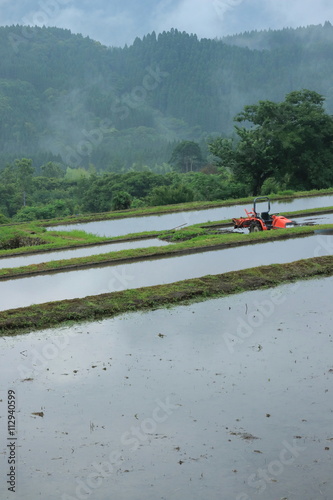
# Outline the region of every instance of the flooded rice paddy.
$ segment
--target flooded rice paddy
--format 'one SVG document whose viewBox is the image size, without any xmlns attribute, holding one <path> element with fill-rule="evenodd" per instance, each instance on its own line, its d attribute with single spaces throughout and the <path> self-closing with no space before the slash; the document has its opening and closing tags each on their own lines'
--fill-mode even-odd
<svg viewBox="0 0 333 500">
<path fill-rule="evenodd" d="M 245 215 L 244 209 L 251 210 L 251 206 L 248 204 L 244 205 L 237 205 L 204 210 L 191 211 L 174 213 L 155 216 L 136 217 L 116 220 L 91 222 L 87 223 L 58 226 L 49 229 L 62 231 L 81 230 L 100 236 L 113 237 L 134 233 L 157 230 L 168 230 L 183 225 L 189 225 L 211 221 L 222 220 L 227 220 L 236 217 L 240 217 Z M 275 201 L 271 203 L 271 213 L 303 210 L 333 206 L 333 195 L 302 198 L 286 201 L 279 202 Z"/>
<path fill-rule="evenodd" d="M 110 252 L 130 249 L 165 246 L 171 243 L 155 238 L 146 239 L 123 242 L 117 242 L 64 250 L 50 251 L 10 257 L 0 257 L 0 269 L 7 268 L 11 268 L 25 266 L 58 260 L 84 257 L 103 254 Z M 295 219 L 297 225 L 333 224 L 333 214 L 325 214 L 325 215 L 305 217 Z M 240 232 L 248 233 L 248 229 L 246 229 Z M 233 230 L 231 226 L 230 231 Z"/>
<path fill-rule="evenodd" d="M 1 416 L 6 415 L 7 389 L 15 390 L 17 399 L 17 439 L 18 461 L 15 495 L 7 491 L 6 476 L 8 465 L 4 446 L 0 455 L 1 471 L 0 498 L 23 500 L 74 500 L 90 498 L 94 500 L 256 500 L 332 500 L 333 401 L 332 397 L 333 363 L 332 298 L 333 278 L 325 278 L 212 300 L 202 303 L 145 313 L 135 313 L 108 320 L 1 339 L 0 364 L 1 389 L 0 400 Z M 1 417 L 0 422 L 4 436 L 6 426 Z"/>
<path fill-rule="evenodd" d="M 165 246 L 169 243 L 156 238 L 150 239 L 104 244 L 56 251 L 11 257 L 0 258 L 0 268 L 11 268 L 36 264 L 58 260 L 76 258 L 97 255 L 115 251 L 140 248 L 145 248 L 153 246 Z"/>
<path fill-rule="evenodd" d="M 333 224 L 333 213 L 329 213 L 331 214 L 326 214 L 315 216 L 308 216 L 299 218 L 295 218 L 295 222 L 299 225 L 308 225 L 329 224 Z"/>
<path fill-rule="evenodd" d="M 333 254 L 333 236 L 314 235 L 305 237 L 243 246 L 181 256 L 155 259 L 118 265 L 91 268 L 87 269 L 17 279 L 0 282 L 0 310 L 22 307 L 57 300 L 77 298 L 122 290 L 169 283 L 211 274 L 217 274 L 270 264 L 291 262 L 303 259 Z"/>
<path fill-rule="evenodd" d="M 295 226 L 312 226 L 322 224 L 333 224 L 333 212 L 328 214 L 319 215 L 315 216 L 297 217 L 291 217 L 291 219 L 295 224 Z M 239 233 L 248 234 L 249 230 L 248 228 L 240 229 L 235 229 L 231 228 L 223 228 L 222 231 L 224 232 L 228 232 L 230 231 Z"/>
</svg>

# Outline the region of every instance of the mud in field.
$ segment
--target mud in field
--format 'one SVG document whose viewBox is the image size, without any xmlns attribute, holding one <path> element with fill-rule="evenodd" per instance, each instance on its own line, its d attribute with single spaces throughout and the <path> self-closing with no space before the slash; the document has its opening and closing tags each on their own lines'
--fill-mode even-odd
<svg viewBox="0 0 333 500">
<path fill-rule="evenodd" d="M 4 242 L 0 241 L 0 250 L 12 250 L 24 247 L 36 246 L 45 244 L 47 242 L 38 237 L 20 236 L 15 236 L 10 239 Z"/>
<path fill-rule="evenodd" d="M 85 231 L 99 236 L 114 237 L 138 232 L 167 230 L 184 225 L 190 225 L 212 221 L 231 219 L 237 217 L 245 216 L 244 209 L 251 210 L 251 205 L 246 204 L 202 210 L 190 211 L 158 215 L 128 218 L 116 220 L 102 221 L 77 224 L 73 224 L 53 227 L 48 229 L 63 231 L 68 231 L 76 229 Z M 304 210 L 324 207 L 333 206 L 333 195 L 313 197 L 295 199 L 291 201 L 275 201 L 271 203 L 271 213 Z"/>
<path fill-rule="evenodd" d="M 115 319 L 1 339 L 0 363 L 1 389 L 0 401 L 1 418 L 6 414 L 6 390 L 11 389 L 17 393 L 17 427 L 18 451 L 17 500 L 92 498 L 96 500 L 120 499 L 125 500 L 201 500 L 205 498 L 212 500 L 278 500 L 332 500 L 333 405 L 331 392 L 333 372 L 333 309 L 331 297 L 333 277 L 213 300 L 202 303 L 145 313 L 133 313 Z M 1 470 L 0 498 L 8 499 L 4 477 L 8 467 L 6 453 L 0 455 Z"/>
</svg>

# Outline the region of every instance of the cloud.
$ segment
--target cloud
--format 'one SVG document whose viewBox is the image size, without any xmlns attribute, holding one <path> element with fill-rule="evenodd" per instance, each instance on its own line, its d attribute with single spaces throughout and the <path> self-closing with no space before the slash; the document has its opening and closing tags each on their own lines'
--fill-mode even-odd
<svg viewBox="0 0 333 500">
<path fill-rule="evenodd" d="M 67 7 L 63 9 L 59 5 L 55 4 L 54 8 L 46 8 L 46 5 L 41 4 L 43 8 L 36 10 L 30 11 L 27 15 L 23 17 L 24 24 L 29 25 L 35 26 L 36 25 L 40 27 L 44 26 L 56 26 L 66 28 L 74 27 L 76 23 L 80 27 L 80 21 L 84 16 L 84 12 L 80 9 L 73 6 Z"/>
<path fill-rule="evenodd" d="M 136 36 L 140 37 L 152 31 L 160 32 L 174 28 L 196 34 L 200 37 L 212 38 L 255 29 L 277 29 L 323 23 L 327 20 L 333 21 L 333 0 L 162 0 L 93 0 L 23 0 L 0 0 L 0 24 L 32 24 L 62 27 L 95 39 L 107 45 L 120 46 L 132 43 Z"/>
<path fill-rule="evenodd" d="M 333 4 L 331 0 L 291 0 L 279 0 L 279 2 L 272 0 L 266 0 L 266 8 L 269 19 L 273 22 L 276 20 L 274 24 L 278 27 L 288 26 L 293 27 L 315 24 L 321 24 L 333 18 Z"/>
<path fill-rule="evenodd" d="M 153 22 L 157 30 L 166 30 L 172 27 L 195 33 L 200 37 L 221 37 L 225 35 L 247 31 L 269 29 L 280 29 L 286 27 L 297 27 L 312 24 L 322 24 L 327 20 L 333 20 L 333 0 L 274 0 L 180 0 L 175 2 L 167 1 L 160 2 L 153 17 Z"/>
<path fill-rule="evenodd" d="M 214 37 L 223 35 L 223 23 L 228 12 L 237 9 L 242 0 L 183 0 L 176 2 L 160 2 L 158 7 L 155 10 L 151 24 L 155 26 L 155 30 L 160 31 L 167 30 L 171 28 L 176 28 L 181 31 L 185 31 L 189 33 L 194 33 L 201 37 Z"/>
<path fill-rule="evenodd" d="M 333 4 L 331 0 L 243 0 L 238 10 L 227 14 L 228 33 L 238 33 L 244 31 L 272 29 L 282 29 L 286 27 L 296 28 L 302 26 L 317 24 L 323 24 L 327 20 L 333 20 Z"/>
</svg>

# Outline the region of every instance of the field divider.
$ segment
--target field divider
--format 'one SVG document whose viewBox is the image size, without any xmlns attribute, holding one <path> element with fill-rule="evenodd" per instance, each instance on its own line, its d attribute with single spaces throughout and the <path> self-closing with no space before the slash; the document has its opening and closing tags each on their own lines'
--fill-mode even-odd
<svg viewBox="0 0 333 500">
<path fill-rule="evenodd" d="M 275 287 L 279 285 L 316 278 L 333 276 L 333 255 L 306 259 L 285 264 L 277 264 L 230 272 L 218 275 L 210 275 L 168 284 L 131 289 L 82 298 L 58 301 L 35 305 L 28 307 L 8 310 L 0 313 L 0 335 L 11 335 L 69 324 L 87 321 L 94 321 L 133 311 L 154 310 L 162 307 L 186 304 L 249 291 Z"/>
<path fill-rule="evenodd" d="M 140 249 L 124 250 L 90 256 L 56 261 L 52 261 L 15 268 L 8 268 L 0 269 L 0 281 L 30 277 L 41 275 L 58 273 L 97 267 L 118 265 L 128 263 L 132 263 L 147 260 L 181 256 L 218 250 L 235 247 L 288 239 L 310 236 L 315 233 L 313 227 L 300 227 L 293 229 L 254 233 L 249 235 L 239 234 L 226 235 L 224 234 L 209 238 L 206 235 L 202 241 L 189 240 L 160 247 L 152 247 Z M 332 225 L 318 225 L 315 229 L 321 229 L 332 228 Z"/>
</svg>

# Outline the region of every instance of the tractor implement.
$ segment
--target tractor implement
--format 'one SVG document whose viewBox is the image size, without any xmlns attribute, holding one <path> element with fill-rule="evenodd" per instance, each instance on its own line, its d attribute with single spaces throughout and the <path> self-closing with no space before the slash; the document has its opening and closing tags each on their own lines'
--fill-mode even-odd
<svg viewBox="0 0 333 500">
<path fill-rule="evenodd" d="M 234 229 L 241 229 L 248 228 L 250 232 L 254 232 L 266 230 L 277 229 L 282 229 L 295 226 L 295 223 L 291 220 L 278 214 L 270 214 L 270 199 L 267 197 L 258 197 L 254 199 L 252 212 L 245 209 L 246 217 L 234 218 L 232 220 L 234 224 Z M 262 212 L 257 212 L 257 204 L 263 202 L 267 202 L 267 206 L 266 211 Z"/>
</svg>

